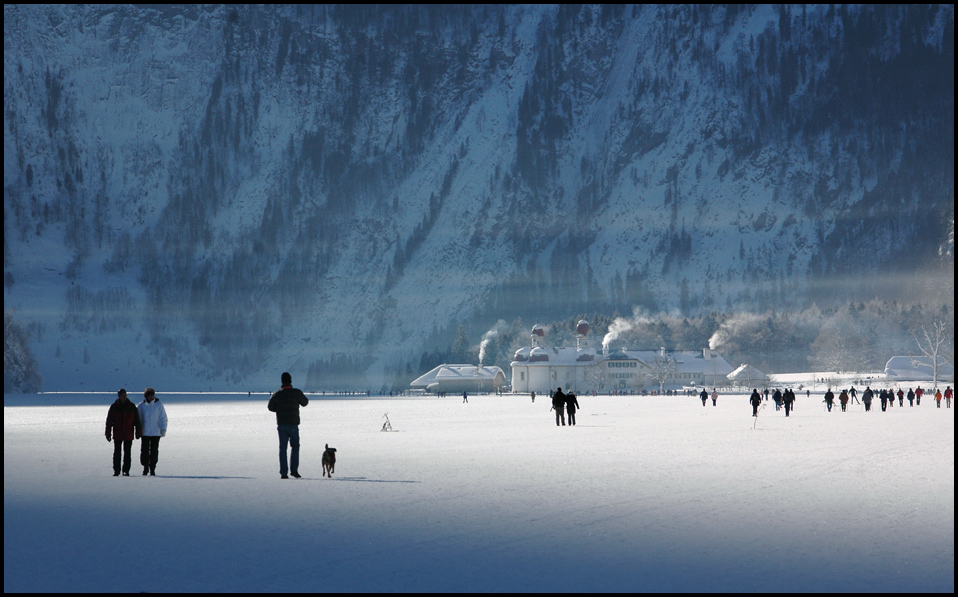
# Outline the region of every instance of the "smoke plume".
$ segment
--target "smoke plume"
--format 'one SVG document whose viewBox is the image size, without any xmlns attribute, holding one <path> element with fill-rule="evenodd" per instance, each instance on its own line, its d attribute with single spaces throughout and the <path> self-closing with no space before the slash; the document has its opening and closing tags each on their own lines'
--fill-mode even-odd
<svg viewBox="0 0 958 597">
<path fill-rule="evenodd" d="M 740 313 L 733 316 L 726 320 L 712 336 L 709 341 L 709 348 L 713 350 L 718 350 L 732 339 L 742 335 L 744 331 L 756 326 L 755 325 L 763 320 L 763 316 L 749 313 Z"/>
<path fill-rule="evenodd" d="M 607 354 L 610 344 L 616 340 L 623 334 L 631 330 L 641 324 L 649 324 L 651 320 L 641 307 L 633 307 L 633 314 L 631 318 L 620 317 L 615 319 L 610 325 L 607 332 L 602 341 L 602 352 Z"/>
<path fill-rule="evenodd" d="M 479 358 L 480 367 L 483 363 L 488 345 L 500 332 L 508 327 L 508 325 L 504 320 L 500 319 L 491 329 L 484 334 L 480 343 Z"/>
</svg>

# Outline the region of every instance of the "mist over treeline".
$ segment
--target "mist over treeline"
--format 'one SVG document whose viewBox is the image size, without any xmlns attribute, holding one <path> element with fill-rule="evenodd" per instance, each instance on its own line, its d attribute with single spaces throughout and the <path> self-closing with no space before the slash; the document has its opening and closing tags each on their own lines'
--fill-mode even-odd
<svg viewBox="0 0 958 597">
<path fill-rule="evenodd" d="M 480 364 L 500 367 L 509 377 L 514 353 L 520 348 L 529 345 L 531 329 L 536 323 L 545 329 L 545 347 L 576 346 L 576 326 L 581 319 L 590 323 L 589 345 L 598 350 L 630 349 L 635 350 L 700 350 L 707 347 L 720 353 L 733 367 L 746 362 L 768 373 L 815 371 L 846 371 L 881 372 L 887 360 L 894 355 L 924 355 L 924 333 L 939 325 L 946 333 L 939 356 L 954 364 L 954 302 L 908 303 L 875 299 L 822 309 L 816 305 L 800 310 L 768 310 L 764 312 L 730 312 L 710 311 L 688 316 L 666 313 L 650 313 L 638 307 L 630 314 L 592 312 L 550 321 L 530 320 L 517 317 L 508 322 L 501 319 L 483 333 L 469 332 L 465 323 L 457 326 L 452 340 L 442 347 L 426 351 L 394 370 L 382 388 L 364 388 L 378 392 L 402 392 L 419 375 L 441 364 Z M 43 377 L 29 344 L 31 332 L 16 322 L 11 314 L 5 314 L 4 391 L 36 392 L 42 389 Z M 368 361 L 341 354 L 332 354 L 315 361 L 307 371 L 302 386 L 308 390 L 340 390 L 361 388 Z"/>
<path fill-rule="evenodd" d="M 530 344 L 531 329 L 536 323 L 545 329 L 544 346 L 567 347 L 576 345 L 576 326 L 581 319 L 590 323 L 589 345 L 595 349 L 668 350 L 698 350 L 710 348 L 720 353 L 732 366 L 747 363 L 769 373 L 816 371 L 839 371 L 882 372 L 888 359 L 897 355 L 923 355 L 923 330 L 930 330 L 936 324 L 942 324 L 947 334 L 940 356 L 954 363 L 954 302 L 910 303 L 874 299 L 866 302 L 851 302 L 823 309 L 816 305 L 800 310 L 769 310 L 762 312 L 727 312 L 713 311 L 687 316 L 665 313 L 649 313 L 639 307 L 627 316 L 619 313 L 581 313 L 569 318 L 546 321 L 516 318 L 509 322 L 501 320 L 491 328 L 495 334 L 470 333 L 465 325 L 458 325 L 452 341 L 441 348 L 422 353 L 417 367 L 411 362 L 395 373 L 395 383 L 388 390 L 403 391 L 412 379 L 441 364 L 478 364 L 482 337 L 490 335 L 481 364 L 499 366 L 510 377 L 514 351 Z M 346 373 L 340 363 L 317 363 L 308 383 L 320 386 Z M 348 379 L 340 378 L 341 383 L 350 384 Z"/>
</svg>

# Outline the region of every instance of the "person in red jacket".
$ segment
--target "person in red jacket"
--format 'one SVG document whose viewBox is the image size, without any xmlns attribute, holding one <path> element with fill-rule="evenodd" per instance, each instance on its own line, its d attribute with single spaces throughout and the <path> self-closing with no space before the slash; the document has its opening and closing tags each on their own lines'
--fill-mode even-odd
<svg viewBox="0 0 958 597">
<path fill-rule="evenodd" d="M 117 400 L 111 405 L 106 419 L 105 432 L 106 440 L 114 442 L 113 464 L 114 476 L 119 476 L 122 472 L 124 476 L 129 476 L 131 465 L 131 455 L 132 443 L 134 439 L 139 439 L 141 435 L 140 422 L 136 406 L 127 397 L 125 389 L 119 389 Z M 123 457 L 121 470 L 121 449 Z"/>
</svg>

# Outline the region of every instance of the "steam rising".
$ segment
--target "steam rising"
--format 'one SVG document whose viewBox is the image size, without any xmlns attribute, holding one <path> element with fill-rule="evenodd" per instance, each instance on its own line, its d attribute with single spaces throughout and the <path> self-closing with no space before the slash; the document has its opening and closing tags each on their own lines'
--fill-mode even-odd
<svg viewBox="0 0 958 597">
<path fill-rule="evenodd" d="M 709 341 L 709 348 L 713 350 L 717 350 L 723 346 L 731 339 L 742 334 L 743 330 L 753 327 L 763 320 L 763 316 L 749 313 L 741 313 L 732 316 L 722 324 L 718 330 L 713 334 Z"/>
<path fill-rule="evenodd" d="M 492 340 L 497 337 L 500 332 L 508 327 L 508 325 L 504 320 L 500 319 L 491 329 L 484 334 L 480 343 L 479 358 L 479 365 L 481 366 L 484 360 L 487 347 Z"/>
<path fill-rule="evenodd" d="M 642 307 L 633 307 L 633 314 L 631 318 L 625 318 L 621 317 L 617 318 L 611 323 L 607 332 L 602 341 L 602 347 L 603 353 L 608 353 L 608 349 L 611 343 L 616 340 L 623 334 L 631 330 L 641 324 L 650 324 L 652 321 L 643 311 Z"/>
</svg>

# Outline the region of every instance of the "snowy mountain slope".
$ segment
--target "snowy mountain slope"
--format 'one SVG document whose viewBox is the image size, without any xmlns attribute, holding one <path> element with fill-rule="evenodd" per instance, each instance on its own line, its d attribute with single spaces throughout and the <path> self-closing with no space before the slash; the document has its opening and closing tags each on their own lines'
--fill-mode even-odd
<svg viewBox="0 0 958 597">
<path fill-rule="evenodd" d="M 140 381 L 158 376 L 183 384 L 273 383 L 277 370 L 292 369 L 319 385 L 341 373 L 375 389 L 462 323 L 484 329 L 499 317 L 554 317 L 594 309 L 754 309 L 874 294 L 879 273 L 888 283 L 933 261 L 953 219 L 953 7 L 772 8 L 501 6 L 456 7 L 178 8 L 9 6 L 4 8 L 5 50 L 4 182 L 6 306 L 34 329 L 43 374 L 54 387 L 102 383 L 120 371 Z"/>
</svg>

